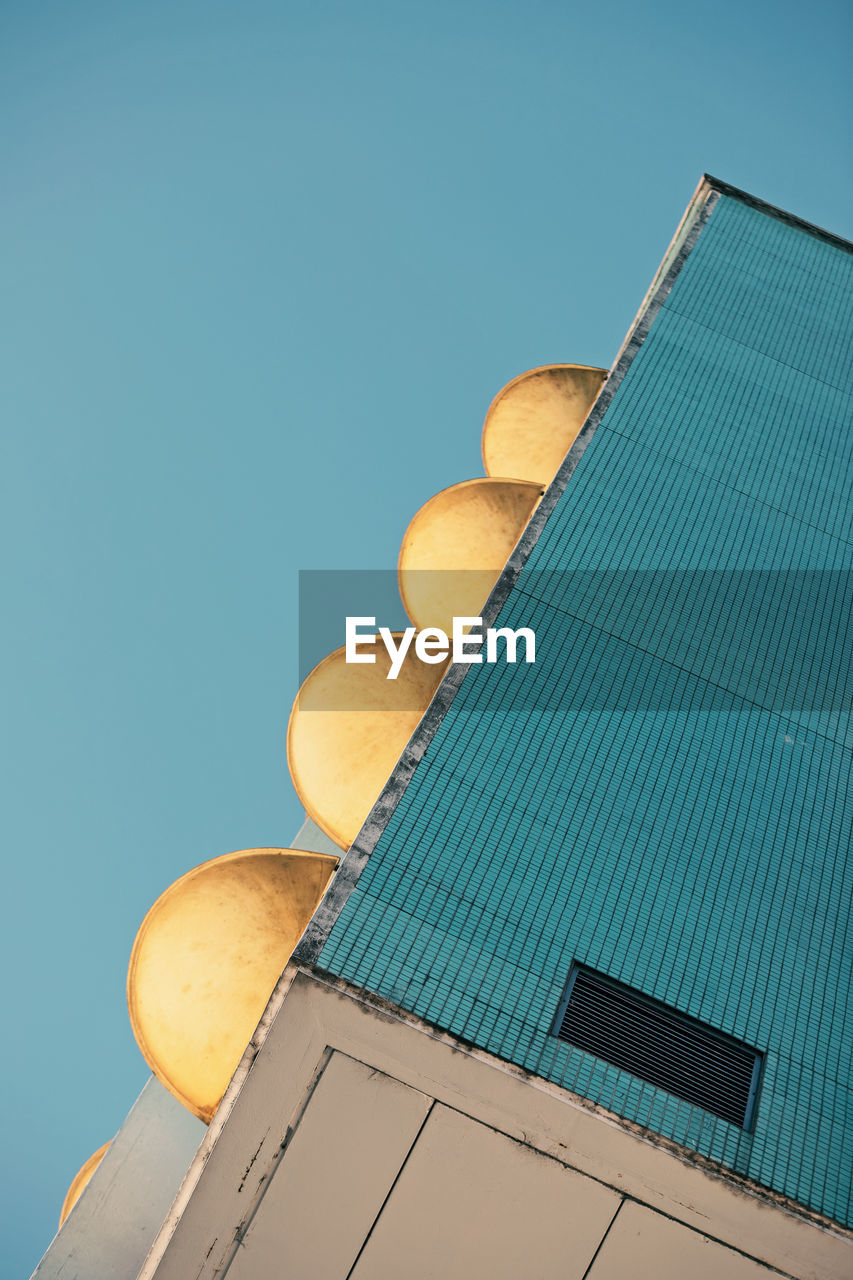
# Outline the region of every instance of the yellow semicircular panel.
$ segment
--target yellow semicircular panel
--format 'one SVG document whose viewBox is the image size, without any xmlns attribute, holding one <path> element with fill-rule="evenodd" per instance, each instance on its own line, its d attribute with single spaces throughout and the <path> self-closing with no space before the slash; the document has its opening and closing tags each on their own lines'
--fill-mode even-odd
<svg viewBox="0 0 853 1280">
<path fill-rule="evenodd" d="M 417 660 L 413 647 L 408 650 L 396 680 L 387 678 L 392 663 L 386 648 L 379 640 L 372 649 L 360 645 L 360 653 L 376 655 L 375 664 L 346 663 L 344 648 L 334 651 L 319 663 L 303 682 L 292 709 L 287 731 L 287 759 L 292 782 L 310 818 L 344 850 L 352 844 L 434 694 L 446 670 L 448 659 L 431 665 Z"/>
<path fill-rule="evenodd" d="M 107 1142 L 90 1156 L 78 1171 L 70 1184 L 62 1205 L 59 1221 L 59 1226 L 61 1227 L 91 1179 L 111 1143 Z"/>
<path fill-rule="evenodd" d="M 487 475 L 497 477 L 513 477 L 545 484 L 550 483 L 575 440 L 608 374 L 608 370 L 588 366 L 561 364 L 545 366 L 525 372 L 510 382 L 497 394 L 486 415 L 482 436 L 482 454 Z"/>
<path fill-rule="evenodd" d="M 450 635 L 454 617 L 478 616 L 544 490 L 539 483 L 482 477 L 457 484 L 433 496 L 414 516 L 404 536 L 398 563 L 398 577 L 401 596 L 408 615 L 418 628 L 438 627 Z"/>
<path fill-rule="evenodd" d="M 256 1028 L 275 985 L 322 896 L 338 861 L 335 857 L 291 849 L 261 848 L 227 854 L 194 868 L 171 885 L 152 906 L 139 929 L 130 958 L 127 987 L 130 1018 L 135 1038 L 151 1070 L 179 1101 L 206 1123 L 210 1120 Z"/>
</svg>

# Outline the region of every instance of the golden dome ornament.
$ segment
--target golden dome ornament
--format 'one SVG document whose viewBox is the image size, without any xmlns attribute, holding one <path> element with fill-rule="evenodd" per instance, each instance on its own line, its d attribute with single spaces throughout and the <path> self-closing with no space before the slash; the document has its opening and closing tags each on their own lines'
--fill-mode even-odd
<svg viewBox="0 0 853 1280">
<path fill-rule="evenodd" d="M 420 508 L 411 521 L 404 536 L 398 562 L 399 589 L 408 616 L 418 628 L 436 627 L 451 635 L 454 617 L 477 617 L 543 493 L 543 486 L 535 482 L 485 477 L 462 482 L 439 492 Z"/>
<path fill-rule="evenodd" d="M 134 1035 L 145 1059 L 158 1079 L 180 1102 L 203 1121 L 209 1122 L 260 1020 L 273 989 L 324 892 L 339 860 L 333 856 L 291 849 L 261 848 L 228 853 L 190 870 L 160 895 L 143 920 L 132 949 L 127 980 L 128 1006 Z"/>
<path fill-rule="evenodd" d="M 419 661 L 411 644 L 396 679 L 388 679 L 392 661 L 385 645 L 379 639 L 373 648 L 376 663 L 347 663 L 345 648 L 333 651 L 314 668 L 303 683 L 293 705 L 287 730 L 287 759 L 292 782 L 310 818 L 343 850 L 352 844 L 432 698 L 446 670 L 449 659 L 433 664 Z M 360 653 L 372 652 L 362 640 Z M 394 642 L 399 642 L 401 633 L 394 633 Z"/>
<path fill-rule="evenodd" d="M 569 364 L 556 364 L 536 368 L 519 375 L 499 391 L 486 414 L 482 435 L 482 454 L 487 475 L 495 477 L 513 477 L 546 485 L 550 483 L 579 433 L 608 375 L 608 371 L 597 367 Z"/>
<path fill-rule="evenodd" d="M 107 1142 L 90 1156 L 79 1169 L 70 1184 L 62 1205 L 59 1220 L 59 1226 L 61 1227 L 87 1186 L 112 1142 Z"/>
</svg>

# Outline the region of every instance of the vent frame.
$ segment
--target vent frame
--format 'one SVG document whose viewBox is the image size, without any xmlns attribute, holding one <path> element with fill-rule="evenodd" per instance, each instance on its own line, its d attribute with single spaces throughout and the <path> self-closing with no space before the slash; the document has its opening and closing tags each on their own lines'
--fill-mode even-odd
<svg viewBox="0 0 853 1280">
<path fill-rule="evenodd" d="M 754 1132 L 759 1092 L 765 1058 L 763 1051 L 583 963 L 575 960 L 548 1033 L 569 1047 L 587 1054 L 640 1081 L 748 1133 Z M 685 1096 L 671 1083 L 662 1083 L 659 1074 L 657 1080 L 641 1074 L 623 1055 L 623 1061 L 613 1060 L 620 1055 L 606 1056 L 602 1051 L 569 1038 L 564 1029 L 579 978 L 613 995 L 623 1003 L 631 1006 L 635 1017 L 647 1016 L 649 1029 L 654 1029 L 654 1021 L 669 1023 L 668 1030 L 683 1030 L 685 1041 L 701 1042 L 704 1038 L 707 1045 L 741 1057 L 741 1064 L 746 1056 L 752 1056 L 752 1064 L 748 1085 L 742 1092 L 742 1119 L 733 1119 L 730 1107 L 720 1110 L 708 1105 L 708 1099 L 700 1100 L 693 1091 L 693 1096 Z"/>
</svg>

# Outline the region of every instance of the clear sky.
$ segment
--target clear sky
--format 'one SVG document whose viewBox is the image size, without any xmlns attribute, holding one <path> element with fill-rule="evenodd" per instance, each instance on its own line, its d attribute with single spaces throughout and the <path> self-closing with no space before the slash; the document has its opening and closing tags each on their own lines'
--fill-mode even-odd
<svg viewBox="0 0 853 1280">
<path fill-rule="evenodd" d="M 557 361 L 610 365 L 703 169 L 847 237 L 853 235 L 849 6 L 840 2 L 557 3 L 550 0 L 433 0 L 433 4 L 87 0 L 4 0 L 0 10 L 0 146 L 3 193 L 2 290 L 3 758 L 4 805 L 3 1274 L 26 1277 L 51 1239 L 65 1189 L 81 1162 L 116 1131 L 149 1073 L 132 1039 L 125 1003 L 126 964 L 139 922 L 160 891 L 194 864 L 234 849 L 291 843 L 303 817 L 284 763 L 284 730 L 297 683 L 297 571 L 301 568 L 392 568 L 408 518 L 440 487 L 481 474 L 480 423 L 494 393 L 524 368 Z"/>
</svg>

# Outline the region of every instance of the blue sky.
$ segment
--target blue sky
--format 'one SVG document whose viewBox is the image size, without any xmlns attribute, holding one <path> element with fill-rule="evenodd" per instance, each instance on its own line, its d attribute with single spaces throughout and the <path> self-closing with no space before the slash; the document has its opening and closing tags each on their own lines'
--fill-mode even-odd
<svg viewBox="0 0 853 1280">
<path fill-rule="evenodd" d="M 290 843 L 303 817 L 284 763 L 284 730 L 297 683 L 297 570 L 393 567 L 407 520 L 438 488 L 482 473 L 478 435 L 492 395 L 521 370 L 555 360 L 610 365 L 703 169 L 847 237 L 851 236 L 849 18 L 842 3 L 785 4 L 471 3 L 190 3 L 4 3 L 0 10 L 0 143 L 3 179 L 2 298 L 4 670 L 4 1140 L 3 1197 L 8 1275 L 27 1275 L 50 1240 L 66 1186 L 82 1161 L 115 1132 L 148 1074 L 130 1031 L 123 992 L 130 947 L 144 912 L 167 885 L 197 862 L 237 848 Z"/>
</svg>

